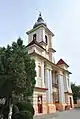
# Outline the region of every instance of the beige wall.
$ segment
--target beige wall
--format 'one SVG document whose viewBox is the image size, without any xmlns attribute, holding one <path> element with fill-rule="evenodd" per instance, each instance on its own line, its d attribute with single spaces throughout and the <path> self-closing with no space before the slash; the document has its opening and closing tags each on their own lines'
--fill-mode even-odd
<svg viewBox="0 0 80 119">
<path fill-rule="evenodd" d="M 33 98 L 33 106 L 35 110 L 35 115 L 38 114 L 39 114 L 38 111 L 38 104 L 37 106 L 38 102 L 38 98 L 37 100 L 38 96 L 38 95 L 42 95 L 42 104 L 43 108 L 42 106 L 43 110 L 43 113 L 46 114 L 47 113 L 47 109 L 46 98 L 46 92 L 43 92 L 39 90 L 40 91 L 35 90 L 37 91 L 34 91 Z"/>
</svg>

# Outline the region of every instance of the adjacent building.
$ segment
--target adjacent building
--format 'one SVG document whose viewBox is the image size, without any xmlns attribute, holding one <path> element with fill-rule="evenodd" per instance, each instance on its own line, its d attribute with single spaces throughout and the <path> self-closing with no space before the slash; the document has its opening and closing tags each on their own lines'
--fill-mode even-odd
<svg viewBox="0 0 80 119">
<path fill-rule="evenodd" d="M 55 110 L 65 110 L 67 107 L 72 108 L 74 107 L 73 100 L 72 92 L 69 78 L 71 73 L 68 69 L 69 66 L 68 66 L 63 59 L 60 59 L 57 63 L 56 65 L 55 60 L 55 59 L 54 55 L 56 51 L 55 50 L 52 46 L 53 39 L 54 35 L 47 26 L 47 25 L 44 21 L 40 13 L 36 23 L 34 25 L 32 29 L 27 32 L 28 38 L 28 43 L 27 47 L 28 53 L 31 57 L 31 58 L 35 59 L 36 69 L 36 75 L 35 80 L 36 78 L 36 83 L 33 96 L 33 105 L 35 109 L 35 115 L 39 114 L 52 113 L 57 111 Z"/>
</svg>

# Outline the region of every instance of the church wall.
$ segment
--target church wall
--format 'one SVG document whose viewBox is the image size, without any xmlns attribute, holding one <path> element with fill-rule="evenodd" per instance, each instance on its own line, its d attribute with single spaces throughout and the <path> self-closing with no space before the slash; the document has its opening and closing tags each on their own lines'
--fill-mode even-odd
<svg viewBox="0 0 80 119">
<path fill-rule="evenodd" d="M 37 75 L 36 79 L 37 77 L 36 84 L 37 82 L 36 87 L 40 87 L 45 88 L 44 73 L 44 61 L 37 57 L 36 60 L 36 69 Z M 38 66 L 42 67 L 41 68 L 41 77 L 39 77 L 39 71 Z"/>
<path fill-rule="evenodd" d="M 71 98 L 73 102 L 73 98 L 72 95 L 65 95 L 64 92 L 67 91 L 71 92 L 71 88 L 69 82 L 69 74 L 67 73 L 63 74 L 63 73 L 61 69 L 62 67 L 63 69 L 63 70 L 67 70 L 67 67 L 64 65 L 59 66 L 61 67 L 59 71 L 59 68 L 57 67 L 56 69 L 57 73 L 57 75 L 54 71 L 52 75 L 53 66 L 49 64 L 49 62 L 47 60 L 44 62 L 45 59 L 43 60 L 38 57 L 38 55 L 34 56 L 36 57 L 32 57 L 35 59 L 36 68 L 35 66 L 36 74 L 36 78 L 35 76 L 36 83 L 35 87 L 37 87 L 40 88 L 46 88 L 49 90 L 43 91 L 43 89 L 38 89 L 38 90 L 35 88 L 35 89 L 33 96 L 33 105 L 35 109 L 35 113 L 37 116 L 38 112 L 38 95 L 42 95 L 43 112 L 44 114 L 47 113 L 52 113 L 56 111 L 56 108 L 54 104 L 53 103 L 53 99 L 52 95 L 54 90 L 60 94 L 56 96 L 60 96 L 59 97 L 55 97 L 59 99 L 59 105 L 56 106 L 60 107 L 58 109 L 62 110 L 66 109 L 63 107 L 65 107 L 66 99 L 70 105 L 70 100 L 69 100 L 71 96 Z M 38 43 L 42 41 L 47 41 L 47 44 L 42 44 L 43 47 L 46 48 L 46 51 L 42 49 L 38 46 L 34 44 L 34 46 L 32 45 L 33 46 L 28 49 L 28 54 L 32 53 L 35 50 L 36 53 L 42 56 L 50 61 L 52 61 L 52 63 L 55 63 L 54 54 L 53 52 L 49 53 L 48 50 L 50 48 L 52 48 L 52 32 L 49 31 L 49 30 L 44 23 L 40 26 L 42 27 L 36 27 L 36 31 L 35 28 L 29 32 L 33 32 L 28 35 L 28 43 L 30 43 L 33 39 L 33 35 L 36 34 L 36 40 Z M 43 20 L 41 21 L 42 17 L 41 19 L 41 15 L 40 13 L 39 19 L 37 21 L 36 25 L 40 25 L 40 20 L 42 24 Z M 58 83 L 58 89 L 54 87 L 52 87 L 52 83 Z M 45 35 L 47 36 L 47 40 L 45 40 Z M 40 73 L 41 71 L 41 75 L 39 75 Z M 59 92 L 57 91 L 59 90 Z M 58 82 L 57 81 L 58 79 Z"/>
<path fill-rule="evenodd" d="M 29 48 L 28 49 L 28 54 L 35 52 L 33 51 L 37 49 L 35 47 L 31 47 Z"/>
<path fill-rule="evenodd" d="M 43 53 L 42 51 L 42 56 L 49 60 L 49 55 L 45 50 Z"/>
</svg>

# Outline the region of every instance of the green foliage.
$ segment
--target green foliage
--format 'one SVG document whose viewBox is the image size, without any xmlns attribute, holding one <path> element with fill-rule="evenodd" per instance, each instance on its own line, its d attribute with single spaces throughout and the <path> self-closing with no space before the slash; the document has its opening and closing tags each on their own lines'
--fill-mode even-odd
<svg viewBox="0 0 80 119">
<path fill-rule="evenodd" d="M 0 96 L 9 96 L 11 95 L 13 99 L 17 96 L 20 99 L 24 100 L 26 98 L 24 97 L 32 96 L 35 84 L 35 61 L 30 59 L 30 58 L 27 52 L 26 47 L 27 46 L 23 45 L 23 42 L 20 37 L 17 41 L 18 42 L 13 42 L 11 46 L 8 45 L 6 49 L 5 47 L 0 48 Z"/>
<path fill-rule="evenodd" d="M 13 119 L 33 119 L 33 115 L 28 111 L 20 111 L 20 112 L 15 114 L 12 118 Z"/>
<path fill-rule="evenodd" d="M 32 113 L 33 116 L 34 114 L 34 110 L 33 106 L 29 103 L 20 102 L 16 104 L 20 111 L 26 110 Z"/>
<path fill-rule="evenodd" d="M 14 116 L 15 113 L 19 113 L 19 109 L 17 105 L 13 105 L 12 112 Z"/>
<path fill-rule="evenodd" d="M 31 104 L 28 103 L 26 106 L 25 103 L 21 104 L 21 109 L 19 105 L 15 105 L 15 103 L 21 101 L 25 102 L 27 98 L 27 102 L 30 98 L 28 97 L 32 97 L 35 84 L 35 74 L 36 76 L 35 67 L 35 61 L 30 58 L 27 52 L 26 46 L 22 44 L 24 43 L 23 42 L 20 37 L 17 41 L 18 42 L 13 42 L 11 46 L 8 45 L 7 48 L 3 47 L 0 48 L 0 97 L 6 97 L 7 100 L 8 98 L 8 104 L 4 109 L 3 107 L 3 112 L 6 118 L 8 117 L 9 107 L 10 98 L 12 97 L 12 101 L 14 105 L 13 108 L 13 112 L 12 119 L 32 119 L 34 114 L 34 110 Z M 31 99 L 30 102 L 32 101 Z"/>
<path fill-rule="evenodd" d="M 34 110 L 33 106 L 29 103 L 20 102 L 16 104 L 13 106 L 13 108 L 12 119 L 33 119 L 34 111 Z"/>
<path fill-rule="evenodd" d="M 80 86 L 78 86 L 74 83 L 72 83 L 71 86 L 73 94 L 74 103 L 76 103 L 77 99 L 79 98 L 80 100 Z"/>
<path fill-rule="evenodd" d="M 9 106 L 5 106 L 2 110 L 2 114 L 4 115 L 4 118 L 8 117 L 9 110 Z"/>
</svg>

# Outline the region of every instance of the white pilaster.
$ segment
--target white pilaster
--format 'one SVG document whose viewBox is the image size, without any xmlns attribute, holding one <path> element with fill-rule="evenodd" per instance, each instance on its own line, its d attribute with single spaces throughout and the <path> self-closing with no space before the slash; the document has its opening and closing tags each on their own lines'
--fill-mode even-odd
<svg viewBox="0 0 80 119">
<path fill-rule="evenodd" d="M 37 82 L 38 71 L 37 73 L 38 67 L 37 60 L 35 60 L 35 62 L 36 68 L 35 66 L 36 76 L 35 78 L 36 82 L 35 87 L 38 87 L 38 80 Z"/>
<path fill-rule="evenodd" d="M 64 90 L 66 93 L 67 89 L 67 86 L 66 79 L 65 75 L 63 76 L 64 80 L 63 78 L 64 82 Z"/>
<path fill-rule="evenodd" d="M 68 77 L 66 75 L 66 80 L 67 90 L 68 92 Z"/>
<path fill-rule="evenodd" d="M 45 84 L 47 89 L 48 87 L 48 90 L 46 92 L 47 103 L 50 103 L 50 87 L 49 74 L 49 70 L 47 69 L 45 69 Z"/>
<path fill-rule="evenodd" d="M 63 76 L 64 75 L 58 74 L 57 73 L 58 78 L 58 82 L 59 90 L 59 103 L 65 103 L 65 100 L 64 89 Z"/>
<path fill-rule="evenodd" d="M 41 72 L 42 76 L 42 87 L 44 88 L 45 87 L 44 80 L 44 62 L 42 62 Z"/>
<path fill-rule="evenodd" d="M 50 97 L 52 103 L 53 101 L 52 90 L 52 70 L 50 70 Z"/>
</svg>

